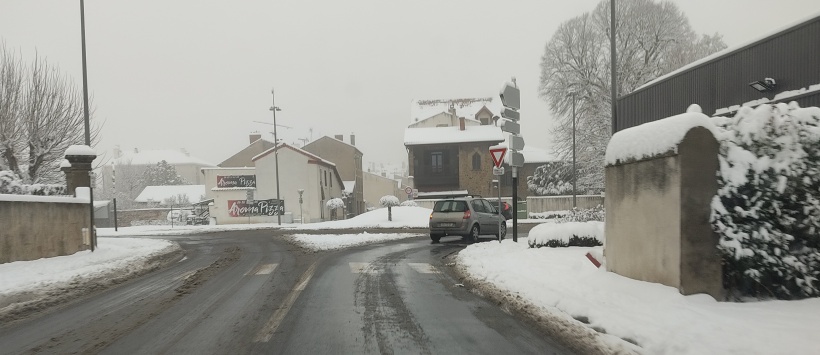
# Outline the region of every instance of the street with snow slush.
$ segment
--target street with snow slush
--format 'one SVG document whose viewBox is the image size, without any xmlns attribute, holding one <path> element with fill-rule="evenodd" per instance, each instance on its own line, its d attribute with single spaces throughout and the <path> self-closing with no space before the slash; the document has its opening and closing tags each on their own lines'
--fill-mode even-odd
<svg viewBox="0 0 820 355">
<path fill-rule="evenodd" d="M 439 244 L 431 244 L 427 235 L 332 251 L 315 252 L 288 242 L 283 232 L 253 230 L 167 237 L 183 246 L 184 254 L 176 254 L 166 267 L 122 284 L 81 297 L 66 304 L 34 310 L 0 326 L 1 354 L 38 353 L 188 353 L 211 354 L 240 353 L 303 353 L 320 354 L 361 353 L 488 353 L 569 354 L 535 326 L 506 312 L 503 304 L 488 301 L 462 283 L 452 269 L 452 257 L 467 245 L 456 237 L 447 237 Z"/>
</svg>

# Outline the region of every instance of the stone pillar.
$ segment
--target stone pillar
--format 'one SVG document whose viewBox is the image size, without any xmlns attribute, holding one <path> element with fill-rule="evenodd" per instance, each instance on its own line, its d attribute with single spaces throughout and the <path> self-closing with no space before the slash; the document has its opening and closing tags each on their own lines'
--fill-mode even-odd
<svg viewBox="0 0 820 355">
<path fill-rule="evenodd" d="M 61 169 L 66 173 L 67 194 L 75 194 L 75 189 L 78 187 L 91 187 L 90 173 L 92 169 L 92 163 L 96 156 L 97 155 L 71 155 L 67 154 L 66 158 L 70 164 L 70 167 Z"/>
</svg>

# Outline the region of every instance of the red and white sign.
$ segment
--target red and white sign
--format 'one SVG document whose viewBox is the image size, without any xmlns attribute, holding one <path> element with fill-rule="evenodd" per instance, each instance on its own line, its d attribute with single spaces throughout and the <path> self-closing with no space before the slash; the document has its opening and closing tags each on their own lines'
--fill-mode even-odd
<svg viewBox="0 0 820 355">
<path fill-rule="evenodd" d="M 405 192 L 405 193 L 409 195 L 413 193 L 413 191 L 412 187 L 408 186 L 407 187 L 406 186 L 404 190 Z"/>
<path fill-rule="evenodd" d="M 495 165 L 495 166 L 500 168 L 507 150 L 507 148 L 499 148 L 495 149 L 491 149 L 489 150 Z"/>
</svg>

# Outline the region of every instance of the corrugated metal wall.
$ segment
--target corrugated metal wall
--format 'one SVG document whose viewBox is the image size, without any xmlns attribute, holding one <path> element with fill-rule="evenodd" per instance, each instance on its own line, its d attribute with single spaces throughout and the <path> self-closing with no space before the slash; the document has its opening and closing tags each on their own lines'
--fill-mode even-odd
<svg viewBox="0 0 820 355">
<path fill-rule="evenodd" d="M 820 83 L 820 16 L 754 43 L 692 69 L 624 96 L 618 100 L 616 129 L 620 130 L 682 113 L 693 103 L 699 104 L 706 115 L 713 115 L 716 110 L 764 98 L 773 99 L 778 93 L 805 88 Z M 760 93 L 747 84 L 766 78 L 774 78 L 777 83 L 776 90 Z M 803 106 L 820 106 L 820 92 L 793 99 Z"/>
</svg>

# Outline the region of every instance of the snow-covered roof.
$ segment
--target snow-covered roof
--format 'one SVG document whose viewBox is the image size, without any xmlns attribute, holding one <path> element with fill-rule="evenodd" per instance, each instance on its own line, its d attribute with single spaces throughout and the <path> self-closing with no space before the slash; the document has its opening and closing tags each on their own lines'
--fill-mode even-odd
<svg viewBox="0 0 820 355">
<path fill-rule="evenodd" d="M 783 32 L 820 17 L 820 13 L 816 13 L 796 22 L 779 27 L 770 32 L 738 45 L 730 47 L 693 62 L 655 79 L 637 88 L 634 92 L 639 91 L 690 70 L 723 57 L 727 57 L 733 53 L 737 52 L 752 46 L 769 38 L 779 35 Z"/>
<path fill-rule="evenodd" d="M 344 187 L 344 192 L 348 193 L 352 193 L 355 189 L 356 181 L 343 181 Z"/>
<path fill-rule="evenodd" d="M 499 114 L 502 106 L 500 99 L 490 96 L 491 97 L 475 98 L 441 99 L 415 99 L 411 101 L 410 120 L 411 124 L 421 121 L 443 112 L 449 112 L 450 105 L 452 104 L 456 110 L 456 114 L 460 117 L 475 119 L 475 115 L 485 106 L 495 115 Z"/>
<path fill-rule="evenodd" d="M 521 153 L 523 154 L 525 163 L 544 163 L 558 161 L 559 159 L 552 154 L 545 150 L 540 148 L 525 146 Z"/>
<path fill-rule="evenodd" d="M 96 152 L 90 147 L 86 145 L 71 145 L 66 149 L 65 155 L 78 156 L 96 156 Z"/>
<path fill-rule="evenodd" d="M 670 151 L 675 151 L 687 132 L 694 127 L 703 127 L 715 133 L 717 129 L 711 118 L 702 113 L 699 107 L 692 108 L 693 104 L 685 113 L 640 125 L 617 132 L 612 136 L 606 150 L 605 159 L 605 164 L 611 165 L 644 158 L 666 153 Z"/>
<path fill-rule="evenodd" d="M 189 202 L 196 202 L 200 201 L 201 197 L 205 195 L 205 185 L 169 185 L 167 186 L 147 186 L 137 197 L 134 201 L 146 203 L 150 201 L 163 203 L 162 202 L 166 199 L 177 196 L 181 194 L 187 196 Z"/>
<path fill-rule="evenodd" d="M 145 150 L 137 152 L 124 152 L 122 156 L 114 160 L 114 165 L 154 165 L 164 160 L 171 165 L 181 165 L 188 164 L 206 166 L 217 166 L 214 164 L 206 161 L 189 155 L 178 150 Z"/>
<path fill-rule="evenodd" d="M 409 128 L 405 129 L 404 142 L 406 146 L 430 144 L 478 142 L 500 142 L 505 140 L 503 133 L 499 127 L 488 125 L 480 126 L 467 126 L 463 131 L 456 127 L 439 127 Z"/>
</svg>

